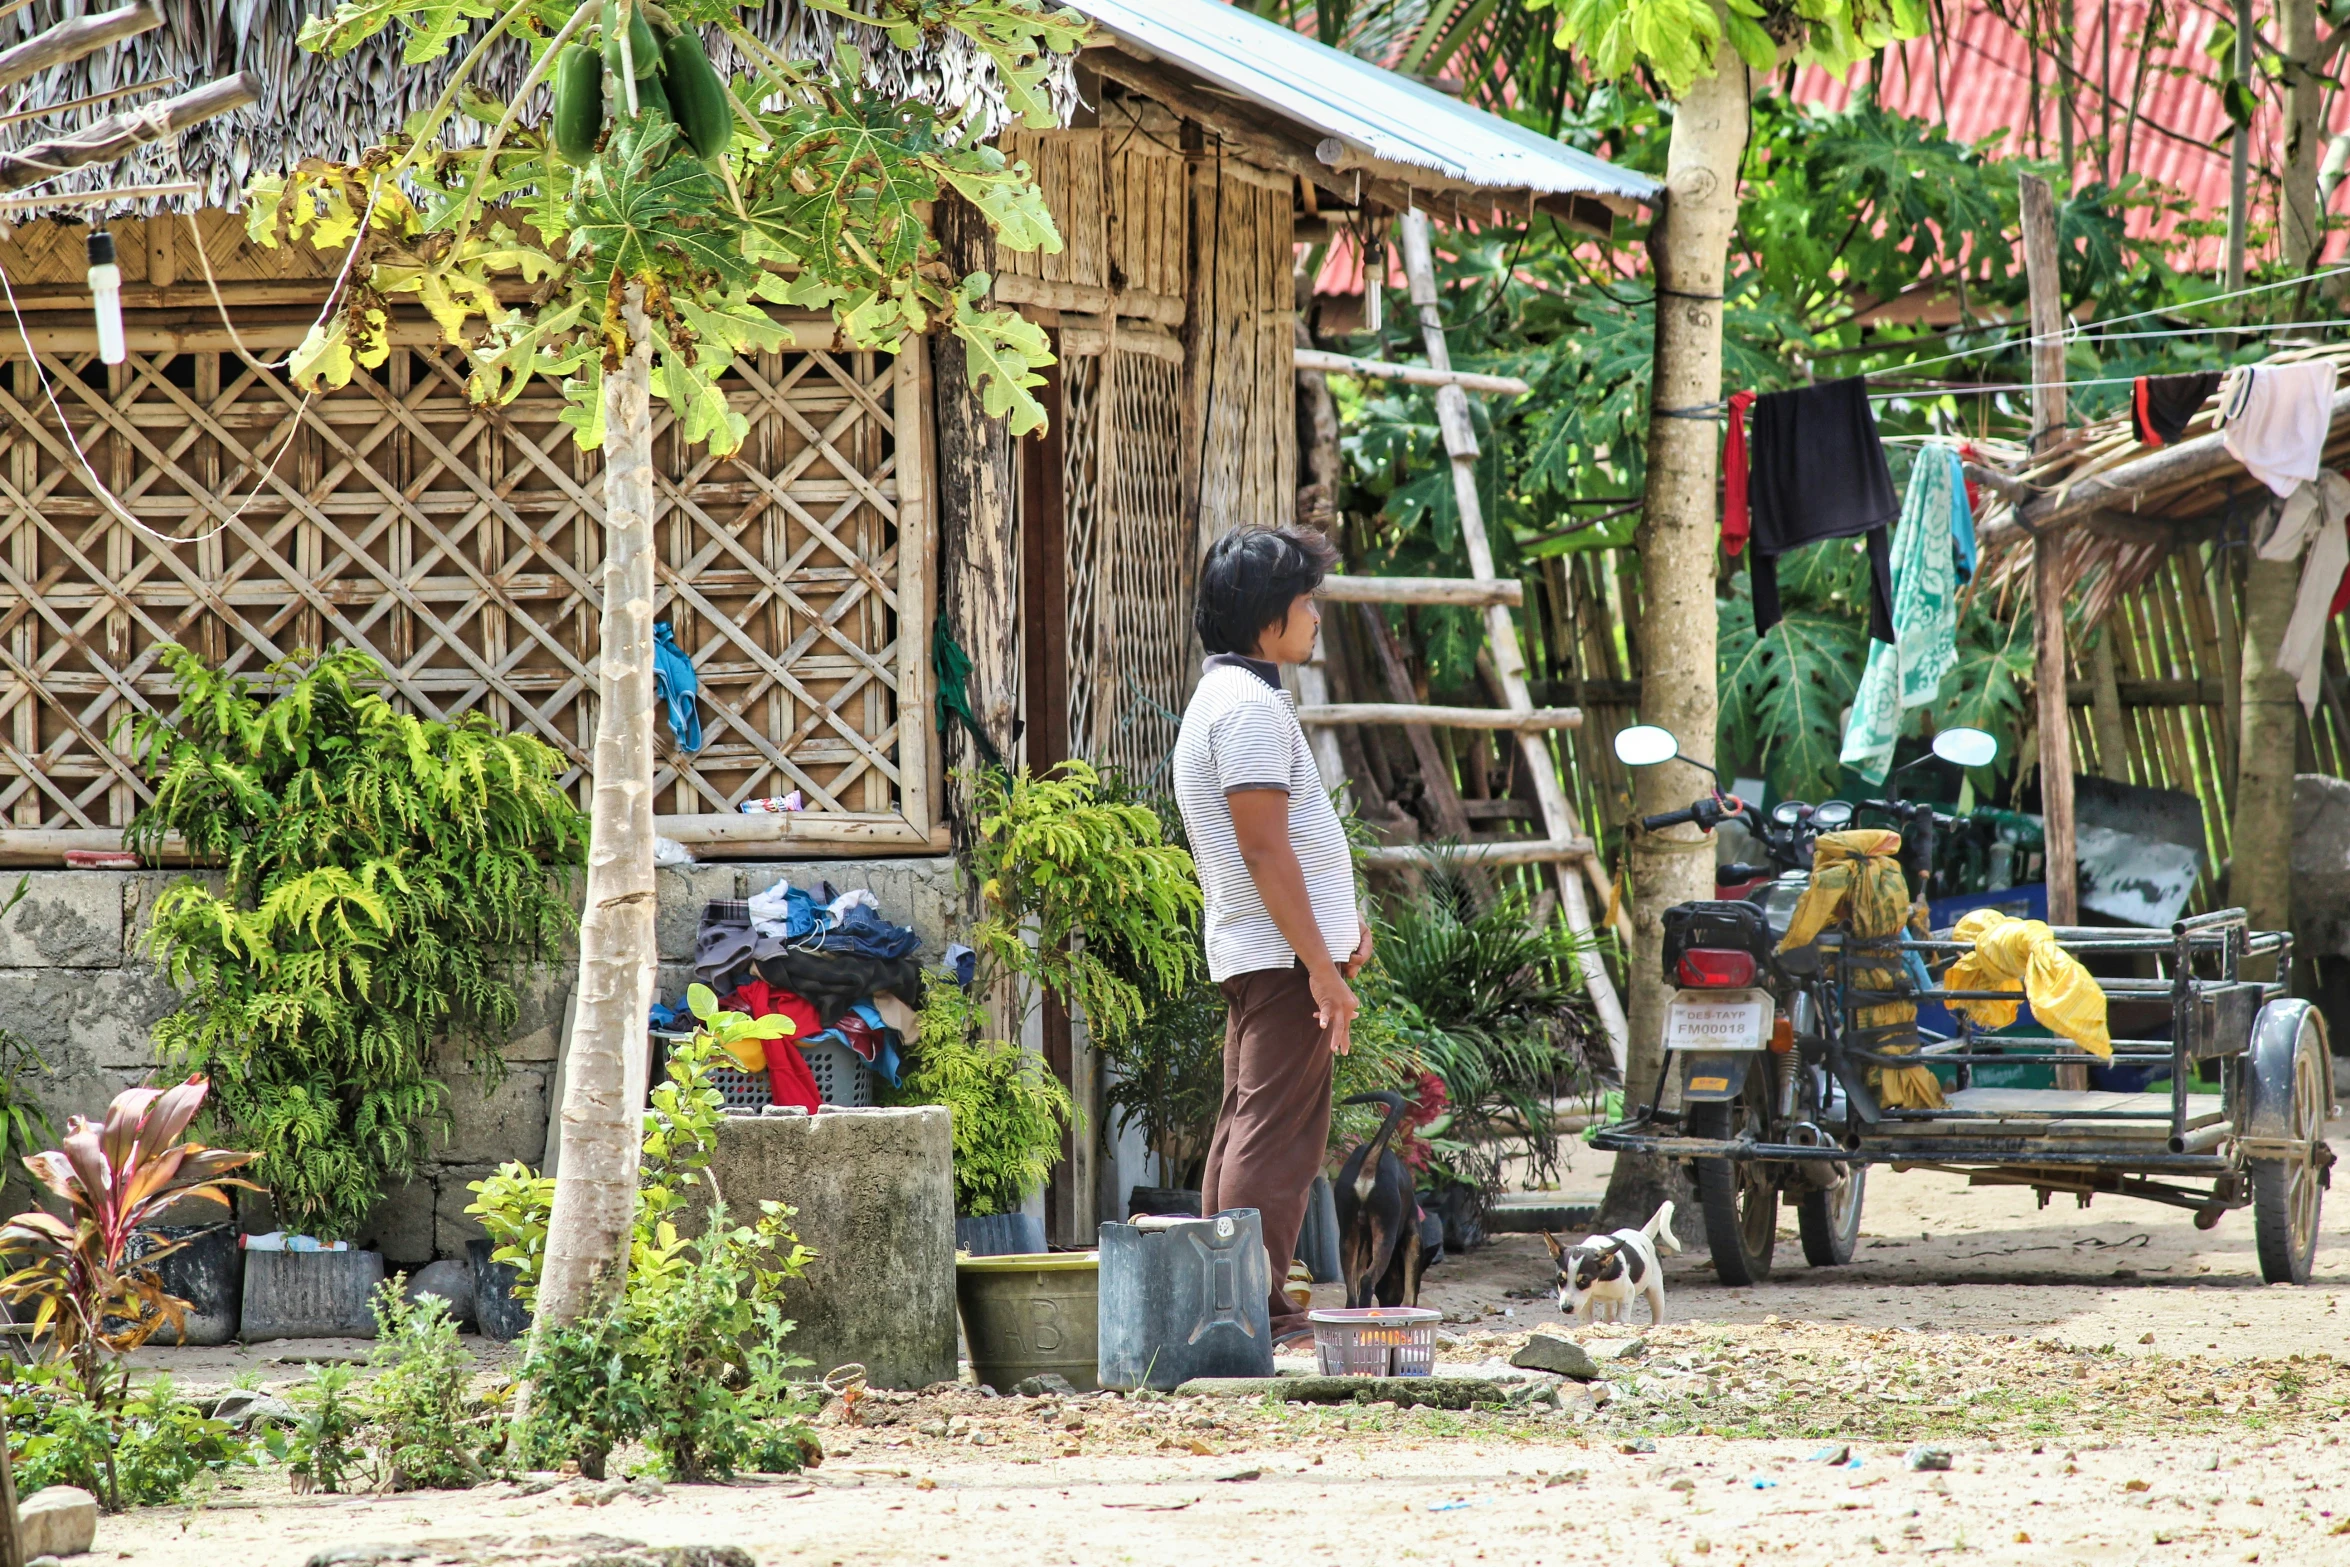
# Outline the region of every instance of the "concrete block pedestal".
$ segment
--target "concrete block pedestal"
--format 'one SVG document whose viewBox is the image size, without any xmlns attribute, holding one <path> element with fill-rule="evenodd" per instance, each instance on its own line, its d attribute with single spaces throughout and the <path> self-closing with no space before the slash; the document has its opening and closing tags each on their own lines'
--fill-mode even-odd
<svg viewBox="0 0 2350 1567">
<path fill-rule="evenodd" d="M 873 1387 L 908 1389 L 954 1381 L 958 1375 L 951 1116 L 943 1107 L 827 1111 L 812 1117 L 727 1117 L 710 1167 L 733 1223 L 749 1222 L 765 1199 L 797 1209 L 791 1225 L 815 1255 L 801 1278 L 785 1287 L 784 1313 L 798 1324 L 785 1347 L 812 1362 L 811 1374 L 820 1377 L 841 1364 L 861 1363 Z"/>
</svg>

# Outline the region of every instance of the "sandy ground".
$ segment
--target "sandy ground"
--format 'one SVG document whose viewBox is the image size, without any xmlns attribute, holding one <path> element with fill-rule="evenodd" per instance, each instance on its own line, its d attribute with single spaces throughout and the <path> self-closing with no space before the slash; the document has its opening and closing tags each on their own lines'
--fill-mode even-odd
<svg viewBox="0 0 2350 1567">
<path fill-rule="evenodd" d="M 1457 1412 L 1162 1399 L 986 1399 L 972 1388 L 869 1399 L 854 1427 L 826 1411 L 826 1463 L 808 1476 L 726 1486 L 495 1485 L 464 1493 L 292 1498 L 274 1470 L 231 1476 L 196 1506 L 149 1509 L 101 1524 L 99 1555 L 166 1567 L 295 1567 L 338 1545 L 594 1534 L 656 1543 L 738 1543 L 764 1563 L 1448 1562 L 1624 1559 L 1696 1567 L 1960 1555 L 1996 1563 L 2350 1563 L 2350 1193 L 2334 1194 L 2317 1281 L 2305 1290 L 2259 1284 L 2247 1214 L 2198 1232 L 2185 1212 L 2105 1197 L 2088 1210 L 1929 1171 L 1873 1177 L 1860 1259 L 1844 1270 L 1805 1267 L 1788 1212 L 1772 1284 L 1725 1291 L 1699 1261 L 1674 1264 L 1665 1325 L 1588 1328 L 1559 1322 L 1539 1239 L 1512 1236 L 1430 1273 L 1424 1301 L 1447 1311 L 1443 1370 L 1495 1369 L 1535 1326 L 1567 1332 L 1609 1356 L 1594 1390 L 1530 1379 L 1526 1406 Z M 275 1386 L 303 1375 L 290 1346 L 152 1354 L 190 1385 L 223 1385 L 242 1371 Z M 1564 1185 L 1596 1190 L 1606 1160 L 1581 1153 Z M 1947 1473 L 1910 1467 L 1920 1445 L 1949 1454 Z M 305 1356 L 349 1354 L 363 1345 L 303 1345 Z"/>
</svg>

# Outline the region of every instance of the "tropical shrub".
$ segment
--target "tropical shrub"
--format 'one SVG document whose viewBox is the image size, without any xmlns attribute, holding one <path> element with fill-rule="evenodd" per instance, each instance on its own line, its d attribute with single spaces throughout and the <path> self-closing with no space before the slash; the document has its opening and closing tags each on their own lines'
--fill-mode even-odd
<svg viewBox="0 0 2350 1567">
<path fill-rule="evenodd" d="M 134 1388 L 124 1370 L 103 1398 L 90 1398 L 66 1365 L 53 1363 L 22 1372 L 18 1381 L 0 1387 L 0 1406 L 5 1406 L 15 1483 L 20 1497 L 56 1483 L 87 1489 L 109 1512 L 178 1501 L 196 1481 L 252 1459 L 248 1445 L 224 1422 L 206 1416 L 180 1393 L 169 1375 L 156 1374 Z"/>
<path fill-rule="evenodd" d="M 1379 963 L 1365 974 L 1373 1011 L 1385 1013 L 1399 1044 L 1442 1081 L 1447 1109 L 1423 1129 L 1437 1173 L 1491 1192 L 1510 1158 L 1524 1155 L 1539 1178 L 1555 1174 L 1559 1149 L 1553 1106 L 1557 1100 L 1597 1082 L 1587 1062 L 1605 1046 L 1591 1019 L 1575 966 L 1579 940 L 1557 923 L 1538 923 L 1523 890 L 1505 888 L 1481 905 L 1459 879 L 1440 870 L 1427 875 L 1419 894 L 1386 899 L 1376 931 Z"/>
<path fill-rule="evenodd" d="M 723 1096 L 707 1079 L 728 1029 L 751 1020 L 717 1010 L 707 990 L 697 985 L 694 1009 L 703 1027 L 673 1050 L 647 1113 L 626 1283 L 610 1310 L 535 1334 L 520 1374 L 532 1393 L 513 1435 L 520 1455 L 532 1463 L 578 1462 L 583 1473 L 601 1478 L 609 1454 L 629 1441 L 646 1443 L 670 1479 L 721 1478 L 741 1470 L 790 1471 L 816 1460 L 821 1452 L 805 1423 L 814 1403 L 791 1385 L 790 1371 L 806 1365 L 782 1348 L 793 1324 L 781 1314 L 783 1290 L 813 1256 L 789 1231 L 790 1208 L 766 1201 L 753 1224 L 731 1225 L 707 1170 L 723 1116 Z M 473 1187 L 477 1200 L 468 1209 L 501 1244 L 492 1255 L 517 1267 L 517 1295 L 535 1294 L 554 1183 L 512 1163 Z M 699 1207 L 703 1228 L 698 1236 L 680 1236 L 678 1224 Z"/>
<path fill-rule="evenodd" d="M 429 1293 L 410 1303 L 402 1296 L 403 1275 L 382 1283 L 372 1303 L 378 1335 L 368 1357 L 377 1374 L 364 1393 L 377 1447 L 393 1490 L 466 1488 L 483 1477 L 475 1452 L 483 1445 L 482 1420 L 469 1417 L 464 1406 L 473 1363 L 459 1341 L 445 1300 Z"/>
<path fill-rule="evenodd" d="M 71 1371 L 83 1397 L 100 1416 L 121 1412 L 121 1387 L 108 1384 L 117 1357 L 142 1345 L 165 1325 L 180 1330 L 188 1304 L 165 1293 L 154 1265 L 185 1242 L 156 1247 L 134 1262 L 128 1255 L 133 1236 L 154 1226 L 165 1207 L 184 1201 L 228 1203 L 225 1188 L 258 1189 L 229 1173 L 249 1163 L 252 1156 L 181 1140 L 206 1099 L 206 1080 L 193 1077 L 171 1089 L 133 1088 L 116 1096 L 102 1125 L 71 1117 L 61 1147 L 29 1156 L 24 1165 L 66 1211 L 64 1218 L 41 1209 L 19 1213 L 0 1229 L 0 1255 L 19 1264 L 0 1281 L 0 1302 L 31 1309 L 30 1328 Z"/>
<path fill-rule="evenodd" d="M 434 1041 L 447 1036 L 488 1085 L 500 1077 L 500 1049 L 517 1016 L 516 970 L 553 954 L 574 925 L 564 873 L 584 855 L 585 820 L 558 786 L 560 756 L 532 737 L 502 734 L 479 714 L 444 723 L 402 715 L 375 688 L 382 671 L 367 655 L 344 650 L 272 667 L 264 693 L 178 647 L 162 652 L 180 702 L 177 714 L 141 722 L 136 748 L 155 795 L 125 836 L 150 857 L 175 833 L 203 870 L 158 899 L 149 946 L 186 998 L 156 1029 L 160 1053 L 212 1075 L 215 1115 L 258 1157 L 257 1170 L 287 1227 L 336 1238 L 356 1234 L 387 1181 L 407 1176 L 447 1115 L 444 1086 L 428 1071 Z"/>
<path fill-rule="evenodd" d="M 1111 787 L 1087 764 L 1071 760 L 1044 774 L 984 769 L 970 775 L 974 832 L 966 867 L 978 884 L 984 915 L 969 938 L 980 955 L 982 993 L 991 978 L 1010 978 L 1021 992 L 1016 1015 L 1025 1016 L 1041 989 L 1084 1017 L 1096 1043 L 1109 1042 L 1139 1021 L 1151 995 L 1178 993 L 1202 963 L 1196 928 L 1202 897 L 1189 852 L 1168 842 L 1157 811 Z"/>
<path fill-rule="evenodd" d="M 1069 1093 L 1038 1057 L 1010 1042 L 985 1038 L 986 1010 L 943 970 L 930 976 L 909 1066 L 891 1098 L 897 1104 L 947 1106 L 953 1114 L 953 1171 L 958 1214 L 980 1218 L 1017 1210 L 1028 1194 L 1040 1188 L 1061 1156 L 1063 1131 L 1073 1117 Z"/>
<path fill-rule="evenodd" d="M 362 1475 L 368 1458 L 361 1441 L 367 1422 L 364 1402 L 351 1393 L 356 1372 L 349 1365 L 325 1364 L 312 1367 L 310 1381 L 290 1393 L 298 1415 L 291 1427 L 270 1426 L 264 1439 L 272 1456 L 287 1466 L 291 1487 L 297 1494 L 341 1492 L 347 1482 Z"/>
</svg>

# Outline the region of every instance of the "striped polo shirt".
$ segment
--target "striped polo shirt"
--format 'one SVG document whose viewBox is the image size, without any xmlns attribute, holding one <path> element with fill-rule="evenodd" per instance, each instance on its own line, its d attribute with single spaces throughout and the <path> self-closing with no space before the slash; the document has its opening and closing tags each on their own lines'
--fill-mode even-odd
<svg viewBox="0 0 2350 1567">
<path fill-rule="evenodd" d="M 1267 911 L 1239 849 L 1226 795 L 1235 790 L 1276 789 L 1289 796 L 1289 835 L 1328 954 L 1342 964 L 1358 944 L 1360 928 L 1351 860 L 1344 829 L 1322 782 L 1290 696 L 1278 686 L 1273 665 L 1228 654 L 1211 657 L 1183 718 L 1171 761 L 1174 787 L 1203 890 L 1205 943 L 1211 979 L 1291 966 L 1296 956 Z"/>
</svg>

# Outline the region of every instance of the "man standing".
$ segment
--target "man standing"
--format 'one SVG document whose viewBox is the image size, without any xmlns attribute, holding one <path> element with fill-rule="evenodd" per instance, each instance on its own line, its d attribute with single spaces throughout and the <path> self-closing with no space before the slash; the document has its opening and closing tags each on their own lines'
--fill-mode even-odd
<svg viewBox="0 0 2350 1567">
<path fill-rule="evenodd" d="M 1274 1343 L 1306 1335 L 1311 1326 L 1282 1291 L 1314 1178 L 1324 1163 L 1330 1126 L 1334 1056 L 1346 1052 L 1357 1001 L 1348 983 L 1370 955 L 1371 936 L 1358 908 L 1348 842 L 1277 669 L 1310 658 L 1321 618 L 1311 595 L 1337 557 L 1328 542 L 1310 531 L 1250 529 L 1226 535 L 1211 548 L 1203 568 L 1194 624 L 1210 657 L 1185 714 L 1173 755 L 1173 781 L 1205 896 L 1204 933 L 1209 970 L 1228 1002 L 1224 1091 L 1203 1178 L 1204 1212 L 1255 1207 L 1272 1265 L 1269 1309 Z"/>
</svg>

